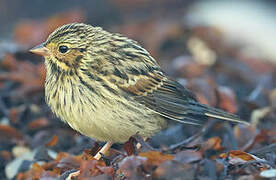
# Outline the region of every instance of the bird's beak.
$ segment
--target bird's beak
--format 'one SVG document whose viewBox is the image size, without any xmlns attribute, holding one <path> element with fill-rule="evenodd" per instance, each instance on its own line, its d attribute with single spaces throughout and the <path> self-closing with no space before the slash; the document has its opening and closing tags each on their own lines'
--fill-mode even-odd
<svg viewBox="0 0 276 180">
<path fill-rule="evenodd" d="M 38 55 L 45 56 L 49 56 L 50 54 L 50 53 L 49 49 L 44 46 L 44 43 L 41 44 L 36 46 L 29 50 L 30 52 Z"/>
</svg>

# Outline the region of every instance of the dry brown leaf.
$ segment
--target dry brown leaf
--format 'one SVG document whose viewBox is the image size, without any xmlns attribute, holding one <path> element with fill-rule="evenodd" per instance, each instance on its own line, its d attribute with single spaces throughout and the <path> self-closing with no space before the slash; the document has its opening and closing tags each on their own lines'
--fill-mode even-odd
<svg viewBox="0 0 276 180">
<path fill-rule="evenodd" d="M 229 158 L 229 157 L 231 158 L 230 162 L 231 164 L 235 164 L 241 162 L 245 162 L 249 161 L 256 160 L 256 156 L 250 154 L 242 151 L 237 150 L 233 150 L 228 153 L 224 153 L 220 154 L 219 158 Z"/>
<path fill-rule="evenodd" d="M 0 65 L 5 69 L 11 70 L 10 71 L 18 69 L 17 68 L 17 62 L 16 58 L 12 55 L 11 54 L 7 54 L 3 60 L 2 60 Z"/>
<path fill-rule="evenodd" d="M 116 173 L 121 173 L 127 178 L 133 177 L 132 178 L 140 176 L 138 174 L 138 168 L 147 162 L 147 158 L 139 156 L 137 156 L 131 155 L 133 156 L 128 156 L 123 159 L 119 164 L 119 172 Z"/>
<path fill-rule="evenodd" d="M 43 172 L 45 171 L 39 164 L 35 163 L 32 165 L 32 169 L 28 171 L 27 171 L 24 173 L 20 173 L 18 174 L 16 179 L 19 180 L 27 180 L 31 178 L 31 179 L 35 180 L 39 180 Z"/>
<path fill-rule="evenodd" d="M 251 137 L 250 140 L 248 140 L 246 144 L 241 148 L 244 151 L 249 151 L 253 148 L 255 144 L 260 144 L 267 141 L 268 143 L 270 138 L 269 135 L 270 137 L 269 132 L 271 131 L 263 130 L 261 131 L 256 135 Z"/>
<path fill-rule="evenodd" d="M 18 90 L 21 94 L 28 94 L 39 91 L 42 92 L 44 89 L 44 85 L 46 73 L 46 70 L 44 64 L 42 64 L 36 65 L 26 61 L 20 61 L 16 60 L 13 62 L 15 65 L 15 67 L 11 66 L 9 66 L 14 68 L 9 69 L 9 72 L 2 73 L 0 76 L 0 81 L 9 80 L 11 80 L 22 84 Z"/>
<path fill-rule="evenodd" d="M 28 128 L 33 129 L 31 130 L 39 129 L 45 127 L 49 125 L 49 122 L 47 118 L 43 117 L 42 118 L 36 119 L 32 121 L 29 123 L 28 124 Z"/>
<path fill-rule="evenodd" d="M 10 161 L 12 157 L 12 153 L 10 151 L 2 150 L 4 151 L 0 151 L 0 157 L 5 160 L 8 161 Z"/>
<path fill-rule="evenodd" d="M 221 143 L 221 139 L 218 137 L 211 137 L 213 138 L 209 138 L 204 144 L 203 147 L 206 151 L 206 149 L 211 149 L 216 150 L 218 151 L 222 149 Z"/>
<path fill-rule="evenodd" d="M 54 180 L 59 178 L 57 177 L 61 174 L 58 174 L 54 171 L 43 171 L 42 174 L 41 174 L 39 179 L 43 180 L 47 180 L 45 179 L 50 180 Z"/>
<path fill-rule="evenodd" d="M 22 134 L 16 129 L 8 125 L 0 125 L 0 139 L 8 140 L 9 139 L 15 139 L 19 140 L 22 139 Z"/>
<path fill-rule="evenodd" d="M 185 164 L 201 160 L 203 158 L 201 153 L 199 151 L 185 150 L 187 151 L 182 151 L 177 153 L 175 156 L 174 160 L 178 161 L 184 164 Z"/>
<path fill-rule="evenodd" d="M 238 124 L 234 126 L 234 136 L 237 141 L 238 145 L 238 147 L 242 147 L 246 145 L 244 144 L 248 144 L 248 142 L 250 142 L 252 138 L 253 138 L 259 133 L 257 128 L 253 127 L 255 126 L 250 126 L 239 124 Z"/>
<path fill-rule="evenodd" d="M 214 106 L 216 105 L 217 99 L 215 91 L 216 86 L 214 81 L 210 77 L 204 76 L 205 77 L 195 78 L 188 81 L 187 88 L 191 90 L 194 94 L 195 93 L 198 99 L 202 103 Z M 207 104 L 206 102 L 207 100 Z"/>
<path fill-rule="evenodd" d="M 58 138 L 55 134 L 50 141 L 46 144 L 46 148 L 47 147 L 55 146 L 56 145 L 58 141 Z"/>
<path fill-rule="evenodd" d="M 126 151 L 128 156 L 133 155 L 135 153 L 134 140 L 135 142 L 134 138 L 131 137 L 127 142 L 123 144 L 123 147 L 125 151 Z"/>
<path fill-rule="evenodd" d="M 112 175 L 114 171 L 112 167 L 107 167 L 104 161 L 99 161 L 94 159 L 92 160 L 81 160 L 80 165 L 80 174 L 78 178 L 81 179 L 88 178 L 86 177 L 96 176 L 105 173 L 111 175 Z"/>
<path fill-rule="evenodd" d="M 20 113 L 19 109 L 15 108 L 11 108 L 9 114 L 9 118 L 12 123 L 18 123 L 19 119 L 19 113 Z"/>
<path fill-rule="evenodd" d="M 147 164 L 154 165 L 156 165 L 157 166 L 166 161 L 174 159 L 174 155 L 164 154 L 158 151 L 149 151 L 147 152 L 143 152 L 139 153 L 139 156 L 144 157 L 148 158 L 147 159 Z"/>
<path fill-rule="evenodd" d="M 218 96 L 218 106 L 222 109 L 228 111 L 226 112 L 235 113 L 237 112 L 237 105 L 235 93 L 229 88 L 224 86 L 220 86 L 217 88 Z"/>
<path fill-rule="evenodd" d="M 256 156 L 252 154 L 237 150 L 233 150 L 227 153 L 221 153 L 219 157 L 227 160 L 229 164 L 234 165 L 240 165 L 245 164 L 251 161 L 256 161 L 256 163 L 255 164 L 251 164 L 253 165 L 260 170 L 265 170 L 269 168 L 271 166 L 268 166 L 265 162 L 264 164 L 264 160 L 259 158 Z"/>
<path fill-rule="evenodd" d="M 183 164 L 176 161 L 167 161 L 163 163 L 155 169 L 152 175 L 153 177 L 153 179 L 167 179 L 165 180 L 174 179 L 184 180 L 193 179 L 196 169 L 197 168 L 195 168 L 189 164 Z"/>
<path fill-rule="evenodd" d="M 81 159 L 78 158 L 74 156 L 70 155 L 70 156 L 60 159 L 57 164 L 57 167 L 61 169 L 62 172 L 65 172 L 67 170 L 74 169 L 78 169 L 80 166 Z"/>
</svg>

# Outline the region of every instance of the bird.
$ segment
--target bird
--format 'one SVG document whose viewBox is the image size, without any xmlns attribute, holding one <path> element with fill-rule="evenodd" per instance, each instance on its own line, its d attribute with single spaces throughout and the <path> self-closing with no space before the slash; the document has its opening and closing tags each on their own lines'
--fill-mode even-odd
<svg viewBox="0 0 276 180">
<path fill-rule="evenodd" d="M 174 79 L 167 76 L 150 53 L 135 41 L 118 33 L 112 33 L 104 30 L 100 27 L 96 27 L 82 23 L 70 23 L 62 26 L 58 28 L 49 35 L 46 41 L 30 50 L 33 53 L 44 56 L 46 69 L 45 92 L 45 99 L 50 108 L 58 117 L 72 128 L 82 134 L 99 141 L 107 142 L 95 157 L 96 159 L 100 159 L 101 153 L 105 153 L 111 147 L 113 143 L 124 143 L 132 136 L 138 133 L 142 138 L 150 137 L 167 127 L 169 121 L 179 122 L 184 124 L 201 125 L 205 123 L 207 117 L 238 123 L 248 123 L 242 120 L 238 116 L 210 106 L 200 103 L 192 92 L 184 87 Z"/>
</svg>

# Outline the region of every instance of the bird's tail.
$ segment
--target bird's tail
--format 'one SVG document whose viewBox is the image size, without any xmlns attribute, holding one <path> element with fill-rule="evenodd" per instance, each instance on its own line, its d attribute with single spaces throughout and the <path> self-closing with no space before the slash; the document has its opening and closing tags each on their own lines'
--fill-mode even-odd
<svg viewBox="0 0 276 180">
<path fill-rule="evenodd" d="M 229 121 L 237 123 L 242 123 L 248 125 L 250 125 L 251 124 L 243 120 L 238 116 L 224 111 L 219 109 L 208 106 L 201 104 L 200 103 L 201 108 L 203 108 L 204 115 L 208 116 L 209 117 L 218 119 L 222 120 Z"/>
</svg>

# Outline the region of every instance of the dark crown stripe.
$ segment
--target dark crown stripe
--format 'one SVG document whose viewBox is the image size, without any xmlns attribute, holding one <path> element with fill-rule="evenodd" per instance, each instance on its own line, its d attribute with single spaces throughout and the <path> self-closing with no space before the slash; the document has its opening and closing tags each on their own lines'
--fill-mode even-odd
<svg viewBox="0 0 276 180">
<path fill-rule="evenodd" d="M 47 42 L 46 44 L 58 38 L 65 36 L 65 35 L 73 33 L 73 34 L 77 32 L 79 32 L 79 30 L 70 30 L 63 32 L 63 31 L 55 33 L 55 35 L 50 38 Z"/>
</svg>

